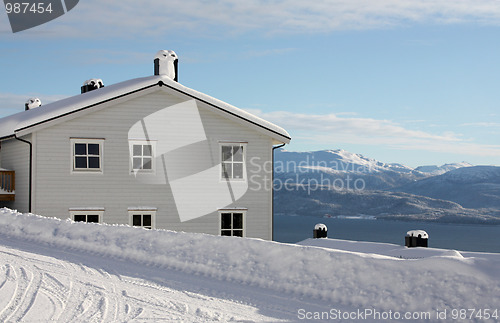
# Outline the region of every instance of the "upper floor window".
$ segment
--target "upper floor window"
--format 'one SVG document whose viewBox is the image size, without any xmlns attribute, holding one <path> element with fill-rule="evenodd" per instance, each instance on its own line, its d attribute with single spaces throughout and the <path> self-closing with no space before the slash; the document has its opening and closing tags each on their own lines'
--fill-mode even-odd
<svg viewBox="0 0 500 323">
<path fill-rule="evenodd" d="M 72 154 L 72 171 L 102 171 L 102 163 L 103 145 L 104 139 L 95 139 L 75 138 L 71 138 Z"/>
<path fill-rule="evenodd" d="M 246 145 L 243 143 L 221 143 L 221 175 L 222 179 L 233 179 L 244 180 L 245 178 L 246 165 L 245 164 L 245 151 Z"/>
<path fill-rule="evenodd" d="M 153 172 L 155 169 L 155 142 L 147 141 L 130 141 L 131 168 L 131 172 L 135 172 L 139 171 L 146 172 Z"/>
</svg>

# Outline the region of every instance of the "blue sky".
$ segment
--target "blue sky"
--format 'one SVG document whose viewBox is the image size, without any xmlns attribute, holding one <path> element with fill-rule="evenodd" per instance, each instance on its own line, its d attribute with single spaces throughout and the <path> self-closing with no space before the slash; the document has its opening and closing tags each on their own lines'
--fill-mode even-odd
<svg viewBox="0 0 500 323">
<path fill-rule="evenodd" d="M 293 137 L 288 150 L 344 149 L 386 162 L 397 162 L 412 166 L 467 161 L 474 164 L 500 164 L 500 2 L 492 0 L 431 1 L 387 0 L 372 1 L 340 0 L 306 2 L 293 0 L 214 1 L 192 0 L 108 1 L 84 0 L 64 16 L 33 29 L 12 34 L 5 11 L 0 11 L 0 117 L 21 111 L 28 97 L 37 96 L 45 104 L 58 99 L 78 94 L 83 80 L 100 77 L 106 85 L 153 74 L 153 55 L 160 49 L 174 49 L 180 58 L 179 81 L 185 85 L 252 112 L 287 129 Z"/>
</svg>

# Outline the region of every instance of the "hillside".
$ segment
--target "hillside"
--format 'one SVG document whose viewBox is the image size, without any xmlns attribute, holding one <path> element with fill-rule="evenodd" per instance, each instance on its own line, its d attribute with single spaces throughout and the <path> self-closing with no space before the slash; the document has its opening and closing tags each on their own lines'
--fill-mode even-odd
<svg viewBox="0 0 500 323">
<path fill-rule="evenodd" d="M 438 166 L 422 166 L 414 168 L 399 164 L 388 164 L 360 155 L 341 150 L 330 150 L 311 152 L 291 152 L 284 150 L 277 150 L 275 158 L 275 211 L 281 214 L 295 214 L 309 216 L 332 216 L 365 214 L 379 218 L 406 219 L 427 221 L 500 224 L 500 167 L 490 166 L 473 166 L 465 162 Z"/>
<path fill-rule="evenodd" d="M 402 185 L 429 176 L 421 172 L 416 171 L 409 167 L 399 164 L 386 164 L 376 160 L 342 150 L 330 150 L 310 152 L 292 152 L 280 149 L 275 152 L 275 177 L 283 180 L 292 179 L 296 181 L 304 178 L 311 179 L 315 179 L 321 182 L 327 181 L 333 185 L 336 183 L 339 188 L 347 188 L 347 182 L 350 181 L 353 183 L 362 181 L 365 189 L 375 190 L 378 189 L 386 189 Z"/>
<path fill-rule="evenodd" d="M 276 214 L 285 215 L 315 216 L 319 217 L 328 216 L 349 216 L 364 215 L 373 216 L 379 219 L 411 220 L 459 223 L 500 224 L 500 217 L 493 211 L 488 211 L 464 208 L 455 202 L 414 195 L 402 192 L 393 192 L 369 190 L 337 190 L 326 187 L 313 187 L 290 185 L 288 190 L 279 190 L 275 192 L 275 206 Z"/>
<path fill-rule="evenodd" d="M 443 322 L 435 315 L 446 310 L 451 321 L 451 310 L 461 308 L 495 308 L 500 302 L 500 283 L 497 278 L 500 260 L 497 254 L 466 253 L 433 249 L 407 249 L 392 245 L 363 243 L 355 247 L 339 240 L 324 240 L 327 245 L 316 247 L 306 241 L 303 246 L 232 237 L 222 237 L 157 230 L 152 231 L 125 226 L 76 223 L 17 213 L 7 209 L 0 210 L 0 321 L 46 321 L 115 322 L 119 321 L 260 322 L 280 322 L 301 321 L 327 311 L 326 319 L 335 320 L 334 314 L 363 312 L 364 318 L 371 322 L 399 321 L 407 312 L 429 322 Z M 469 322 L 486 322 L 474 316 Z M 373 311 L 379 312 L 382 318 L 378 320 Z"/>
<path fill-rule="evenodd" d="M 403 185 L 395 189 L 396 191 L 425 196 L 438 199 L 453 201 L 467 208 L 493 208 L 500 209 L 500 167 L 492 166 L 476 166 L 460 168 L 450 171 L 438 176 L 431 177 L 415 182 Z"/>
</svg>

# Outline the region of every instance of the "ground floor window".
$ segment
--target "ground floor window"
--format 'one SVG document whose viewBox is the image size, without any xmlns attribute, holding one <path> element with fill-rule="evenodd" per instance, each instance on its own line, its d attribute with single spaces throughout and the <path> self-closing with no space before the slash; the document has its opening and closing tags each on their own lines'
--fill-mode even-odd
<svg viewBox="0 0 500 323">
<path fill-rule="evenodd" d="M 70 217 L 73 221 L 77 222 L 98 223 L 102 223 L 103 213 L 104 215 L 104 209 L 92 209 L 88 208 L 90 209 L 70 209 Z"/>
<path fill-rule="evenodd" d="M 222 236 L 236 236 L 243 237 L 245 234 L 245 224 L 244 226 L 245 220 L 246 210 L 220 210 L 220 226 L 221 232 L 220 230 Z"/>
<path fill-rule="evenodd" d="M 129 214 L 129 223 L 131 226 L 142 227 L 148 229 L 154 229 L 156 222 L 156 209 L 143 209 L 129 208 L 128 212 Z"/>
</svg>

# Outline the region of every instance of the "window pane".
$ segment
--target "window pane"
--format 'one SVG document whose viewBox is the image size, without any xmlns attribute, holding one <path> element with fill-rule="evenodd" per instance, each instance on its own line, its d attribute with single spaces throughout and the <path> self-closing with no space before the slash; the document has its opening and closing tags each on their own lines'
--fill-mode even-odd
<svg viewBox="0 0 500 323">
<path fill-rule="evenodd" d="M 75 168 L 87 168 L 87 158 L 85 157 L 75 157 Z"/>
<path fill-rule="evenodd" d="M 142 146 L 140 145 L 133 145 L 133 156 L 142 156 Z"/>
<path fill-rule="evenodd" d="M 243 146 L 233 146 L 233 161 L 237 161 L 242 162 L 243 160 Z"/>
<path fill-rule="evenodd" d="M 89 166 L 87 167 L 91 168 L 96 169 L 100 168 L 99 157 L 89 157 L 88 160 Z"/>
<path fill-rule="evenodd" d="M 134 214 L 133 217 L 133 226 L 140 226 L 142 225 L 141 221 L 141 217 L 143 217 L 139 214 Z"/>
<path fill-rule="evenodd" d="M 149 214 L 144 214 L 143 217 L 143 226 L 151 227 L 152 226 L 151 215 Z"/>
<path fill-rule="evenodd" d="M 243 214 L 241 213 L 234 213 L 233 216 L 233 229 L 243 229 Z"/>
<path fill-rule="evenodd" d="M 230 163 L 223 163 L 222 166 L 222 177 L 225 178 L 232 178 L 232 164 Z"/>
<path fill-rule="evenodd" d="M 152 156 L 152 145 L 144 145 L 143 148 L 143 156 Z"/>
<path fill-rule="evenodd" d="M 86 222 L 86 215 L 79 214 L 75 214 L 74 217 L 74 221 L 77 222 Z"/>
<path fill-rule="evenodd" d="M 152 168 L 152 159 L 147 157 L 143 159 L 143 165 L 142 169 L 146 169 L 151 170 Z"/>
<path fill-rule="evenodd" d="M 75 155 L 87 155 L 87 145 L 85 144 L 79 143 L 75 143 Z"/>
<path fill-rule="evenodd" d="M 92 215 L 87 215 L 87 222 L 92 223 L 98 223 L 99 221 L 99 216 L 94 214 L 93 215 L 91 214 Z"/>
<path fill-rule="evenodd" d="M 231 229 L 231 213 L 222 213 L 221 216 L 221 229 Z"/>
<path fill-rule="evenodd" d="M 222 230 L 221 233 L 222 236 L 231 236 L 231 231 L 229 230 Z"/>
<path fill-rule="evenodd" d="M 233 232 L 233 236 L 243 237 L 243 231 L 241 230 L 234 230 Z"/>
<path fill-rule="evenodd" d="M 99 154 L 99 144 L 88 144 L 88 155 L 94 155 L 98 156 Z"/>
<path fill-rule="evenodd" d="M 136 169 L 141 169 L 142 163 L 142 159 L 140 158 L 133 158 L 133 169 L 138 170 Z"/>
<path fill-rule="evenodd" d="M 222 160 L 225 161 L 231 161 L 232 157 L 232 146 L 222 146 Z"/>
<path fill-rule="evenodd" d="M 238 178 L 242 179 L 243 177 L 243 163 L 234 163 L 233 166 L 233 178 Z"/>
</svg>

